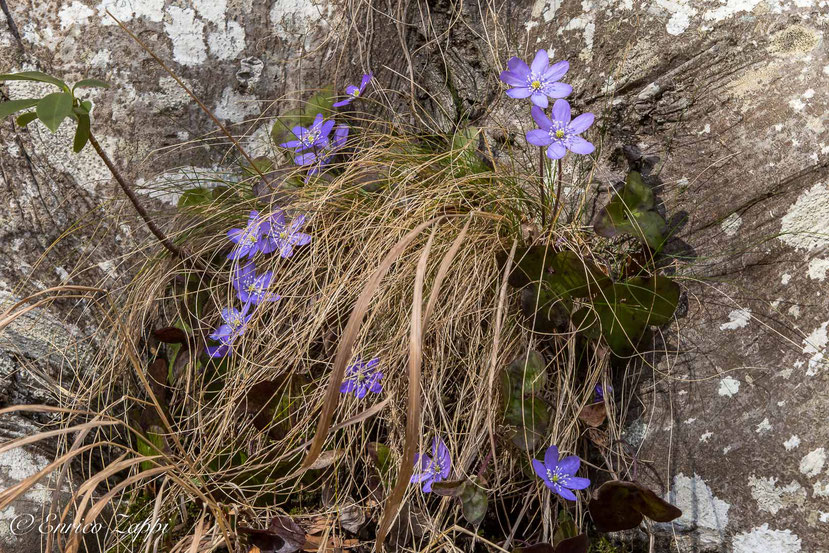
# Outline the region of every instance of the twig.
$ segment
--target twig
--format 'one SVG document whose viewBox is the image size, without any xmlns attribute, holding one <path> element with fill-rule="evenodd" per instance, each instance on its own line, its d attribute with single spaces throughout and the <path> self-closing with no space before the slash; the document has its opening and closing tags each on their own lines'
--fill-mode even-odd
<svg viewBox="0 0 829 553">
<path fill-rule="evenodd" d="M 90 132 L 89 141 L 92 146 L 108 168 L 113 176 L 129 199 L 149 229 L 165 248 L 178 257 L 182 259 L 186 258 L 184 251 L 170 241 L 168 237 L 161 231 L 151 218 L 139 201 L 137 197 L 126 181 L 107 154 L 102 148 L 94 136 Z"/>
</svg>

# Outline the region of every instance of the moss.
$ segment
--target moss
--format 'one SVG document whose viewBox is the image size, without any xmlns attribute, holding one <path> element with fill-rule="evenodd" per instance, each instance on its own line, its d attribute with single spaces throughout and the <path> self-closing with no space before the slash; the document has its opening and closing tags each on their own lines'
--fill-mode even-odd
<svg viewBox="0 0 829 553">
<path fill-rule="evenodd" d="M 630 550 L 624 545 L 615 545 L 608 540 L 604 535 L 597 540 L 592 541 L 589 549 L 589 553 L 629 553 Z"/>
</svg>

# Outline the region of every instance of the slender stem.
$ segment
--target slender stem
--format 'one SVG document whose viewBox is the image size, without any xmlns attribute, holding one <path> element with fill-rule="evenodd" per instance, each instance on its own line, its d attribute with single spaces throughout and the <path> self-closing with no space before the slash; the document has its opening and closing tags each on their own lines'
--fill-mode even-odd
<svg viewBox="0 0 829 553">
<path fill-rule="evenodd" d="M 479 478 L 483 476 L 492 458 L 492 450 L 490 450 L 485 457 L 482 462 L 479 468 L 478 475 Z"/>
<path fill-rule="evenodd" d="M 161 243 L 165 248 L 178 257 L 184 259 L 186 256 L 182 249 L 172 243 L 169 239 L 158 227 L 141 204 L 133 191 L 107 154 L 102 148 L 94 136 L 90 132 L 89 141 L 92 146 L 108 168 L 113 176 L 129 199 L 151 232 Z"/>
<path fill-rule="evenodd" d="M 545 182 L 544 176 L 545 176 L 545 148 L 539 148 L 539 173 L 540 181 L 539 185 L 541 209 L 541 218 L 542 228 L 546 227 L 546 205 Z"/>
<path fill-rule="evenodd" d="M 552 222 L 553 224 L 557 221 L 559 214 L 560 199 L 562 191 L 563 176 L 562 161 L 561 159 L 558 159 L 556 165 L 556 171 L 557 187 L 555 201 L 553 211 L 553 218 Z"/>
</svg>

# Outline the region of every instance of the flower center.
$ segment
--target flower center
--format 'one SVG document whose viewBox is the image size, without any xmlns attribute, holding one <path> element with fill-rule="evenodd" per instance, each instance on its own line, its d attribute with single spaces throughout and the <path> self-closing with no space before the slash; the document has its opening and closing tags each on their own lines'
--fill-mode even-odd
<svg viewBox="0 0 829 553">
<path fill-rule="evenodd" d="M 289 236 L 288 232 L 283 230 L 279 234 L 279 238 L 282 240 L 287 240 Z"/>
<path fill-rule="evenodd" d="M 560 139 L 564 138 L 566 133 L 565 132 L 563 129 L 560 129 L 555 132 L 555 137 L 559 139 Z"/>
<path fill-rule="evenodd" d="M 547 475 L 548 479 L 555 483 L 557 483 L 559 479 L 559 476 L 557 472 L 555 473 L 549 469 L 547 469 Z"/>
<path fill-rule="evenodd" d="M 246 237 L 246 242 L 252 244 L 257 242 L 257 236 L 253 234 L 248 234 Z"/>
<path fill-rule="evenodd" d="M 352 93 L 352 95 L 354 98 L 359 97 L 360 93 L 360 91 L 359 89 L 355 89 Z"/>
<path fill-rule="evenodd" d="M 305 137 L 303 141 L 306 145 L 311 145 L 317 141 L 319 134 L 318 132 L 309 132 Z"/>
<path fill-rule="evenodd" d="M 258 291 L 258 287 L 253 283 L 250 283 L 247 287 L 247 291 L 250 293 Z"/>
<path fill-rule="evenodd" d="M 238 328 L 242 323 L 241 319 L 238 315 L 234 315 L 228 322 L 230 326 L 234 329 Z"/>
<path fill-rule="evenodd" d="M 532 90 L 537 91 L 542 88 L 541 87 L 541 82 L 537 79 L 536 79 L 531 82 L 530 87 Z"/>
</svg>

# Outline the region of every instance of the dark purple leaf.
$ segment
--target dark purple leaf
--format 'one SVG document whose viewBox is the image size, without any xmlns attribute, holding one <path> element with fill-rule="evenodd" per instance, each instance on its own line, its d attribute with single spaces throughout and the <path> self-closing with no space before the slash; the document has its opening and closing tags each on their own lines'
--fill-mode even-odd
<svg viewBox="0 0 829 553">
<path fill-rule="evenodd" d="M 164 343 L 169 343 L 188 344 L 188 336 L 183 330 L 176 327 L 164 327 L 166 328 L 156 329 L 153 333 L 154 337 L 158 340 Z"/>
<path fill-rule="evenodd" d="M 599 530 L 605 532 L 620 531 L 637 527 L 642 521 L 644 516 L 660 522 L 667 522 L 681 516 L 681 510 L 659 498 L 656 494 L 638 483 L 614 480 L 605 483 L 595 492 L 589 503 L 589 510 L 594 522 Z"/>
</svg>

